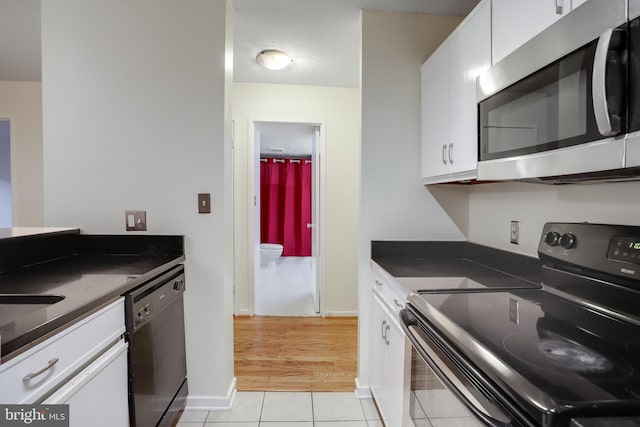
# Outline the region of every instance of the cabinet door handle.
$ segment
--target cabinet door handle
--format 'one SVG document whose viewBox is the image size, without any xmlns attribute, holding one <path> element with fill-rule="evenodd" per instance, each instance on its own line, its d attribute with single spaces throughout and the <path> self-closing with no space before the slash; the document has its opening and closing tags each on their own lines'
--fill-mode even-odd
<svg viewBox="0 0 640 427">
<path fill-rule="evenodd" d="M 386 320 L 383 320 L 382 325 L 381 332 L 382 338 L 386 343 Z"/>
<path fill-rule="evenodd" d="M 378 288 L 382 288 L 383 287 L 383 283 L 378 280 L 375 280 L 375 283 Z"/>
<path fill-rule="evenodd" d="M 42 369 L 36 372 L 27 374 L 23 377 L 23 381 L 26 382 L 40 375 L 46 371 L 52 368 L 59 360 L 59 358 L 54 358 L 48 361 L 48 365 Z"/>
<path fill-rule="evenodd" d="M 563 0 L 555 0 L 556 14 L 561 15 L 563 12 Z"/>
<path fill-rule="evenodd" d="M 385 341 L 386 345 L 389 345 L 390 343 L 388 335 L 388 333 L 390 329 L 390 325 L 387 325 L 385 331 Z"/>
<path fill-rule="evenodd" d="M 446 157 L 447 153 L 447 147 L 445 143 L 442 147 L 442 161 L 444 165 L 447 165 L 447 161 Z"/>
<path fill-rule="evenodd" d="M 454 163 L 453 158 L 453 143 L 450 143 L 449 146 L 448 150 L 449 164 L 453 164 Z"/>
<path fill-rule="evenodd" d="M 404 308 L 404 304 L 400 303 L 400 301 L 398 299 L 394 299 L 394 303 L 397 307 L 402 308 Z"/>
</svg>

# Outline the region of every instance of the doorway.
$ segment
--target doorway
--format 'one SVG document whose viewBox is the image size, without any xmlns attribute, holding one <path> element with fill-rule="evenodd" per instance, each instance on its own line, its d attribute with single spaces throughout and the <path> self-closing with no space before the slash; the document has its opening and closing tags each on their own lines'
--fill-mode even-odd
<svg viewBox="0 0 640 427">
<path fill-rule="evenodd" d="M 320 178 L 321 124 L 309 123 L 256 121 L 252 123 L 253 146 L 252 167 L 253 221 L 252 251 L 254 256 L 250 263 L 253 267 L 252 293 L 253 299 L 253 313 L 257 315 L 282 316 L 317 316 L 321 314 L 320 243 L 320 207 L 321 201 L 319 188 Z"/>
<path fill-rule="evenodd" d="M 12 201 L 11 178 L 11 160 L 10 137 L 10 121 L 6 119 L 0 119 L 0 228 L 12 227 Z"/>
</svg>

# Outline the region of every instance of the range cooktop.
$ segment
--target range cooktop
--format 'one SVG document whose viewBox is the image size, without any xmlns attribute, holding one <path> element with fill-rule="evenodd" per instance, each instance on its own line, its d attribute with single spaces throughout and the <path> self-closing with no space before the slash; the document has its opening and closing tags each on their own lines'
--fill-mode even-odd
<svg viewBox="0 0 640 427">
<path fill-rule="evenodd" d="M 408 299 L 408 309 L 427 334 L 460 365 L 468 366 L 467 372 L 479 372 L 505 401 L 507 406 L 513 404 L 527 412 L 535 424 L 550 426 L 569 425 L 567 420 L 582 417 L 640 415 L 640 227 L 581 224 L 547 223 L 543 231 L 538 250 L 540 260 L 544 263 L 542 287 L 538 289 L 481 287 L 463 280 L 457 285 L 412 292 Z"/>
<path fill-rule="evenodd" d="M 627 400 L 640 409 L 640 335 L 637 327 L 548 293 L 537 290 L 506 291 L 446 294 L 423 294 L 419 298 L 411 297 L 409 302 L 425 315 L 447 340 L 459 346 L 469 360 L 516 396 L 526 395 L 531 404 L 549 410 L 561 408 L 567 409 L 587 403 Z"/>
</svg>

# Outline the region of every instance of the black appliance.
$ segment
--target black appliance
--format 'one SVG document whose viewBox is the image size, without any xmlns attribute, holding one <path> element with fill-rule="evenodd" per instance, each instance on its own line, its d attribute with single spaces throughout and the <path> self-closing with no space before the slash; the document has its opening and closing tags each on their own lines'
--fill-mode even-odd
<svg viewBox="0 0 640 427">
<path fill-rule="evenodd" d="M 537 289 L 491 289 L 464 291 L 431 290 L 410 293 L 406 309 L 399 314 L 413 350 L 411 391 L 412 417 L 417 427 L 426 418 L 435 398 L 441 404 L 432 411 L 452 410 L 455 417 L 472 417 L 479 425 L 504 426 L 582 427 L 590 426 L 640 426 L 640 227 L 579 223 L 547 223 L 537 249 L 542 264 L 543 285 Z"/>
<path fill-rule="evenodd" d="M 185 286 L 184 265 L 178 265 L 169 271 L 141 286 L 125 296 L 126 334 L 129 341 L 129 389 L 130 427 L 145 427 L 172 426 L 185 406 L 188 390 L 186 367 L 183 297 Z"/>
</svg>

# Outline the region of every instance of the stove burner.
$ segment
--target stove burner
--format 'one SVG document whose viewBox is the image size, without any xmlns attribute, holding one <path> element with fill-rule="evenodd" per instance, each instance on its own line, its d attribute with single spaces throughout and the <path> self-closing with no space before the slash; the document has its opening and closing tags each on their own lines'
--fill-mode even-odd
<svg viewBox="0 0 640 427">
<path fill-rule="evenodd" d="M 515 333 L 505 337 L 503 341 L 504 348 L 514 357 L 521 362 L 535 369 L 556 375 L 570 378 L 587 377 L 592 381 L 605 382 L 616 382 L 625 380 L 633 374 L 634 370 L 631 364 L 623 358 L 613 353 L 598 351 L 555 334 L 546 331 L 541 334 L 526 332 Z"/>
<path fill-rule="evenodd" d="M 561 367 L 580 373 L 603 373 L 608 372 L 614 369 L 615 365 L 605 357 L 593 350 L 572 342 L 563 340 L 545 339 L 541 339 L 538 344 L 538 350 L 553 363 Z"/>
</svg>

